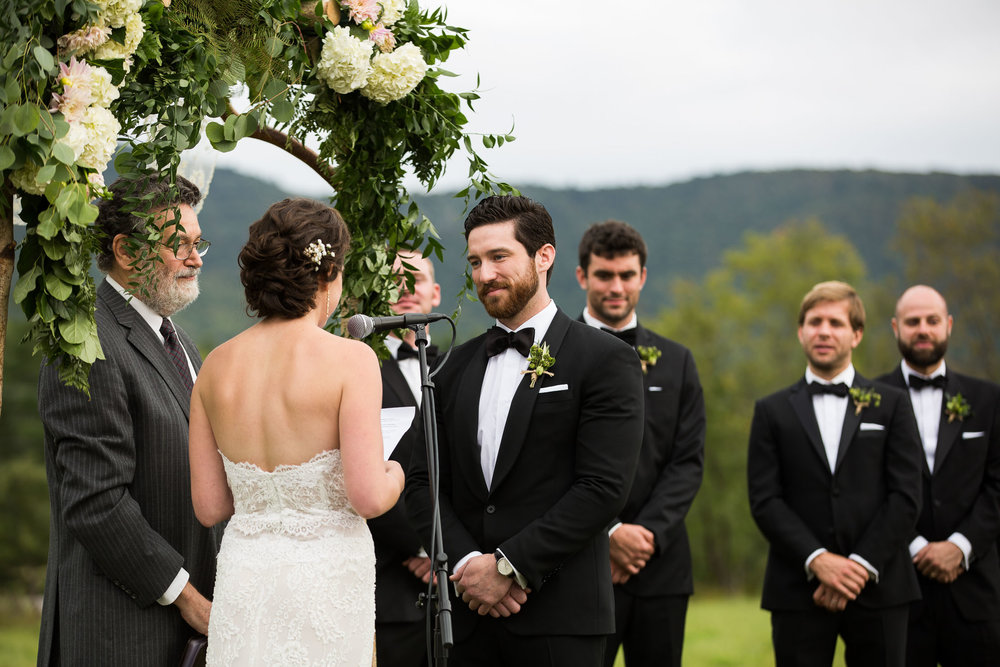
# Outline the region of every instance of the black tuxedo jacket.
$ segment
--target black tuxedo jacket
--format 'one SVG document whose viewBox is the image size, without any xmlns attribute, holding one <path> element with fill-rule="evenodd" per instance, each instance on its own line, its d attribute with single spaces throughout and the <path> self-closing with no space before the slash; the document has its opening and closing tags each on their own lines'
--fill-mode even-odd
<svg viewBox="0 0 1000 667">
<path fill-rule="evenodd" d="M 376 556 L 376 618 L 378 622 L 408 622 L 423 621 L 425 612 L 415 605 L 419 595 L 427 587 L 403 565 L 403 561 L 419 552 L 422 542 L 407 515 L 405 498 L 401 496 L 394 507 L 384 514 L 367 522 L 374 540 Z M 382 408 L 388 408 L 413 406 L 419 411 L 418 404 L 395 359 L 391 357 L 382 361 Z M 408 466 L 411 453 L 414 448 L 424 449 L 424 441 L 420 418 L 415 418 L 413 426 L 402 438 L 390 458 L 400 463 L 405 471 Z M 432 368 L 437 358 L 437 348 L 430 345 L 427 349 L 428 362 Z"/>
<path fill-rule="evenodd" d="M 516 634 L 604 635 L 614 631 L 614 600 L 609 568 L 607 526 L 623 507 L 633 478 L 643 430 L 642 377 L 635 350 L 613 337 L 571 319 L 559 311 L 544 337 L 556 362 L 532 389 L 528 374 L 523 377 L 514 396 L 502 438 L 491 488 L 485 486 L 477 443 L 478 409 L 487 360 L 484 334 L 456 348 L 436 378 L 440 453 L 440 507 L 445 549 L 452 565 L 473 550 L 488 554 L 500 548 L 529 583 L 531 594 L 519 613 L 500 621 Z M 406 493 L 407 505 L 422 535 L 430 535 L 431 507 L 425 452 L 414 450 Z M 456 641 L 466 637 L 481 617 L 456 598 L 453 615 Z"/>
<path fill-rule="evenodd" d="M 851 397 L 848 401 L 834 473 L 830 471 L 810 395 L 804 378 L 795 384 L 757 402 L 751 428 L 747 466 L 751 513 L 770 545 L 763 589 L 762 606 L 770 610 L 811 609 L 818 580 L 808 579 L 804 567 L 807 557 L 821 546 L 841 556 L 859 554 L 879 572 L 879 582 L 869 581 L 856 602 L 871 609 L 903 604 L 919 598 L 919 589 L 907 549 L 920 509 L 920 459 L 923 455 L 909 398 L 898 389 L 869 381 L 856 373 L 853 387 L 872 388 L 881 395 L 880 406 L 870 405 L 857 414 Z"/>
<path fill-rule="evenodd" d="M 909 538 L 921 535 L 930 541 L 944 541 L 956 530 L 972 543 L 970 569 L 948 586 L 955 603 L 967 620 L 1000 619 L 1000 563 L 997 552 L 997 540 L 1000 535 L 1000 385 L 956 373 L 949 368 L 939 430 L 934 472 L 929 470 L 925 457 L 921 457 L 923 507 L 916 528 Z M 972 408 L 966 419 L 949 421 L 945 411 L 947 397 L 961 394 Z M 888 384 L 906 390 L 902 369 L 897 367 L 895 371 L 878 378 Z M 931 581 L 917 574 L 922 585 Z"/>
<path fill-rule="evenodd" d="M 691 554 L 685 520 L 702 480 L 706 423 L 703 392 L 693 357 L 686 347 L 646 329 L 639 323 L 636 332 L 636 346 L 657 347 L 662 353 L 655 365 L 649 365 L 643 376 L 645 426 L 639 461 L 629 497 L 615 522 L 639 524 L 654 533 L 657 551 L 641 571 L 621 586 L 631 594 L 640 597 L 693 594 Z"/>
</svg>

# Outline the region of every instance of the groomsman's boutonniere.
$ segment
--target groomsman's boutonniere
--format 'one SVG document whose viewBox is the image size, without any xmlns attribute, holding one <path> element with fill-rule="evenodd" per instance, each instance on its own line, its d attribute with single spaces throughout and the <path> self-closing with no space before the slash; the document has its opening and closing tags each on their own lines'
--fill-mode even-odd
<svg viewBox="0 0 1000 667">
<path fill-rule="evenodd" d="M 655 366 L 658 359 L 663 353 L 656 346 L 640 346 L 642 345 L 636 347 L 640 360 L 642 371 L 645 375 L 647 371 L 648 366 Z"/>
<path fill-rule="evenodd" d="M 529 351 L 528 360 L 528 368 L 520 374 L 531 374 L 530 388 L 534 388 L 536 381 L 543 375 L 553 376 L 555 375 L 547 370 L 555 364 L 555 358 L 550 355 L 548 344 L 543 342 L 541 346 L 537 344 L 533 344 Z"/>
<path fill-rule="evenodd" d="M 881 395 L 871 387 L 864 388 L 860 387 L 853 387 L 849 389 L 849 394 L 855 406 L 855 414 L 859 416 L 863 409 L 872 405 L 879 407 L 881 400 Z"/>
<path fill-rule="evenodd" d="M 945 409 L 949 423 L 955 420 L 963 421 L 967 417 L 971 415 L 971 407 L 967 400 L 959 392 L 952 397 L 945 393 L 946 400 Z"/>
</svg>

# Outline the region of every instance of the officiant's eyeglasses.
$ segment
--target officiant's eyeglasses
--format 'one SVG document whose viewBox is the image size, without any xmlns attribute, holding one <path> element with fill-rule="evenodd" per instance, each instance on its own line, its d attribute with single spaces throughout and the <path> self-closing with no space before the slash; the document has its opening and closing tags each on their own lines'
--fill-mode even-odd
<svg viewBox="0 0 1000 667">
<path fill-rule="evenodd" d="M 193 251 L 197 251 L 198 255 L 202 257 L 206 255 L 211 245 L 211 241 L 204 239 L 194 243 L 184 243 L 180 244 L 175 248 L 172 244 L 160 243 L 164 246 L 173 250 L 175 258 L 179 260 L 187 260 L 191 255 Z"/>
</svg>

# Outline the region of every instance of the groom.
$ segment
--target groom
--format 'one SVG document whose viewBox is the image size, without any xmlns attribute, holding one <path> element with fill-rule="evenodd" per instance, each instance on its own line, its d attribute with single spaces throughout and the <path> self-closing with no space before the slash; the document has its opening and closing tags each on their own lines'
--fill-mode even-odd
<svg viewBox="0 0 1000 667">
<path fill-rule="evenodd" d="M 637 356 L 627 344 L 565 316 L 548 296 L 547 283 L 556 255 L 553 222 L 544 207 L 525 197 L 506 196 L 483 199 L 464 221 L 469 263 L 480 300 L 498 325 L 456 349 L 436 378 L 439 432 L 440 506 L 444 547 L 454 565 L 452 579 L 461 598 L 454 606 L 454 665 L 600 666 L 606 635 L 614 631 L 614 607 L 606 527 L 622 507 L 630 487 L 643 434 L 642 376 Z M 425 451 L 414 451 L 406 493 L 407 506 L 420 532 L 430 536 L 432 513 Z M 543 346 L 548 347 L 548 363 L 540 360 Z"/>
</svg>

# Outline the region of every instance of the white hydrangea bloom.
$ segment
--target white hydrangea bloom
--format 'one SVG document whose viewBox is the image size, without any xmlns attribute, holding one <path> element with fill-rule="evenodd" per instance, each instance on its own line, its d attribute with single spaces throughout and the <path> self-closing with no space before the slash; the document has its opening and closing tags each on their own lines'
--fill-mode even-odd
<svg viewBox="0 0 1000 667">
<path fill-rule="evenodd" d="M 360 92 L 367 97 L 383 104 L 400 99 L 410 93 L 424 77 L 428 67 L 418 47 L 411 43 L 406 43 L 391 53 L 380 53 L 375 56 L 367 83 Z"/>
<path fill-rule="evenodd" d="M 317 66 L 317 76 L 337 93 L 345 94 L 364 86 L 371 70 L 371 55 L 375 46 L 373 42 L 359 40 L 352 36 L 348 28 L 337 26 L 325 36 L 320 60 Z"/>
<path fill-rule="evenodd" d="M 104 7 L 100 14 L 112 27 L 119 27 L 126 25 L 129 15 L 137 15 L 143 4 L 143 0 L 110 0 L 106 2 Z"/>
<path fill-rule="evenodd" d="M 406 8 L 406 0 L 378 0 L 383 10 L 382 16 L 380 22 L 387 27 L 392 25 L 402 17 Z"/>
<path fill-rule="evenodd" d="M 114 153 L 117 143 L 117 137 L 121 127 L 118 121 L 111 112 L 106 109 L 94 106 L 89 108 L 82 121 L 74 125 L 84 128 L 85 134 L 82 148 L 76 160 L 79 165 L 103 172 Z M 70 135 L 74 135 L 74 128 L 71 124 L 70 131 L 64 139 L 73 147 L 75 153 L 80 141 L 78 136 L 70 140 Z"/>
<path fill-rule="evenodd" d="M 113 101 L 119 97 L 119 90 L 113 85 L 111 75 L 105 68 L 98 66 L 91 66 L 89 86 L 95 104 L 104 108 L 108 108 Z"/>
<path fill-rule="evenodd" d="M 10 173 L 9 179 L 12 185 L 18 190 L 25 193 L 39 195 L 44 194 L 45 185 L 38 185 L 35 180 L 39 167 L 27 161 L 23 167 Z"/>
<path fill-rule="evenodd" d="M 111 60 L 122 59 L 127 61 L 135 52 L 144 34 L 144 24 L 138 13 L 132 13 L 124 17 L 123 22 L 125 29 L 125 43 L 123 44 L 111 39 L 92 51 L 93 58 L 100 60 Z M 121 27 L 110 23 L 111 27 Z"/>
</svg>

